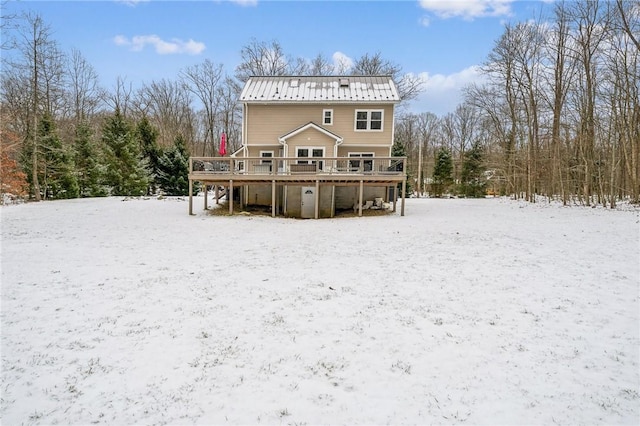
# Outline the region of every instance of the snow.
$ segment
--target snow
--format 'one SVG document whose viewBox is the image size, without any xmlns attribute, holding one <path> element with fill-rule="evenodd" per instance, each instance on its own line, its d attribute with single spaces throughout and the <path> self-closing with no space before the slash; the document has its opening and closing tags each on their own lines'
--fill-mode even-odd
<svg viewBox="0 0 640 426">
<path fill-rule="evenodd" d="M 463 200 L 408 199 L 404 218 L 399 215 L 309 220 L 248 216 L 214 216 L 202 211 L 203 198 L 195 198 L 195 216 L 188 216 L 188 202 L 182 198 L 150 199 L 103 198 L 2 206 L 2 260 L 1 331 L 2 343 L 1 418 L 3 424 L 456 424 L 638 424 L 640 420 L 640 229 L 638 212 L 517 202 L 505 199 Z"/>
</svg>

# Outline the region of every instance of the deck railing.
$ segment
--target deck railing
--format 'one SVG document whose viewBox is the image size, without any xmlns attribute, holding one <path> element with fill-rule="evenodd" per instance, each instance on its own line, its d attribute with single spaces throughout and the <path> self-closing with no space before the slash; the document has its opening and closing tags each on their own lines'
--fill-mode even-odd
<svg viewBox="0 0 640 426">
<path fill-rule="evenodd" d="M 337 175 L 402 176 L 406 167 L 406 157 L 313 157 L 307 158 L 289 157 L 191 157 L 189 161 L 189 174 L 218 175 L 244 175 L 267 176 L 292 175 L 300 174 L 309 175 Z"/>
</svg>

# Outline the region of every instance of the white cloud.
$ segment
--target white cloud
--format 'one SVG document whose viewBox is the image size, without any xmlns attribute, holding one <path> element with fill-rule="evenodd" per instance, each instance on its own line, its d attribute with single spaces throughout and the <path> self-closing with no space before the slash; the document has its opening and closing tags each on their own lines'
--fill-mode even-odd
<svg viewBox="0 0 640 426">
<path fill-rule="evenodd" d="M 336 51 L 332 56 L 334 68 L 339 73 L 343 74 L 353 67 L 354 63 L 353 59 L 348 56 L 340 51 Z"/>
<path fill-rule="evenodd" d="M 444 19 L 459 17 L 468 20 L 472 20 L 476 18 L 494 16 L 507 16 L 511 14 L 511 3 L 515 0 L 424 0 L 420 0 L 419 4 L 424 9 L 438 17 Z"/>
<path fill-rule="evenodd" d="M 116 35 L 113 40 L 116 45 L 121 46 L 128 46 L 133 51 L 142 51 L 148 45 L 154 46 L 156 53 L 163 55 L 168 54 L 180 54 L 184 53 L 192 55 L 196 55 L 202 53 L 206 48 L 205 44 L 190 39 L 186 41 L 174 38 L 169 41 L 162 40 L 158 35 L 141 35 L 135 36 L 130 39 L 121 35 Z"/>
<path fill-rule="evenodd" d="M 472 83 L 482 83 L 484 78 L 480 71 L 480 67 L 474 65 L 458 72 L 447 75 L 441 74 L 431 74 L 427 72 L 423 72 L 417 75 L 422 80 L 424 91 L 411 104 L 410 109 L 419 112 L 432 112 L 438 115 L 442 115 L 454 111 L 457 105 L 463 102 L 463 88 Z"/>
</svg>

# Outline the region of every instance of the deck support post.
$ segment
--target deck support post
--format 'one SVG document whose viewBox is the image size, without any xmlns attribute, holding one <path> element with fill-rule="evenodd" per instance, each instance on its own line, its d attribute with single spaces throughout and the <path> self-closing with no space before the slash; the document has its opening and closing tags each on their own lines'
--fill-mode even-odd
<svg viewBox="0 0 640 426">
<path fill-rule="evenodd" d="M 319 180 L 316 180 L 315 189 L 315 219 L 318 219 L 319 217 L 319 190 L 320 186 L 319 184 Z"/>
<path fill-rule="evenodd" d="M 204 210 L 208 210 L 208 194 L 207 185 L 206 182 L 203 186 L 204 190 Z"/>
<path fill-rule="evenodd" d="M 335 217 L 335 185 L 332 185 L 331 202 L 331 207 L 330 216 L 331 218 Z"/>
<path fill-rule="evenodd" d="M 363 189 L 364 187 L 363 180 L 360 180 L 359 191 L 359 209 L 358 216 L 360 217 L 362 216 L 363 196 Z"/>
<path fill-rule="evenodd" d="M 229 181 L 229 192 L 230 196 L 228 196 L 229 204 L 229 214 L 232 215 L 233 215 L 233 181 L 231 178 Z"/>
<path fill-rule="evenodd" d="M 402 191 L 401 210 L 401 216 L 404 216 L 405 207 L 406 189 L 406 178 L 405 178 L 402 183 Z"/>
<path fill-rule="evenodd" d="M 272 181 L 272 217 L 276 218 L 276 183 L 275 179 L 273 180 Z"/>
<path fill-rule="evenodd" d="M 397 191 L 397 184 L 394 183 L 393 190 L 393 200 L 389 200 L 393 202 L 393 207 L 392 211 L 395 213 L 396 212 L 397 202 L 397 198 L 398 198 L 396 193 Z"/>
<path fill-rule="evenodd" d="M 189 178 L 189 215 L 193 215 L 193 196 L 192 198 L 193 190 L 193 180 Z"/>
<path fill-rule="evenodd" d="M 216 205 L 219 204 L 219 187 L 217 183 L 215 185 L 215 197 Z"/>
</svg>

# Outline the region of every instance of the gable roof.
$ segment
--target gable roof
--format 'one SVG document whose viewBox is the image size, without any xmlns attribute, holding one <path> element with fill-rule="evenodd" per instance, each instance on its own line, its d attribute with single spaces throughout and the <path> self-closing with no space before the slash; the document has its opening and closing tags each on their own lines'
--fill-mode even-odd
<svg viewBox="0 0 640 426">
<path fill-rule="evenodd" d="M 291 131 L 286 134 L 281 136 L 278 138 L 281 143 L 284 143 L 287 139 L 296 135 L 310 128 L 312 128 L 322 133 L 331 138 L 335 139 L 338 144 L 342 143 L 343 139 L 342 137 L 318 125 L 313 122 L 308 122 L 308 123 Z"/>
<path fill-rule="evenodd" d="M 365 103 L 396 103 L 400 100 L 395 83 L 390 76 L 252 76 L 247 80 L 240 96 L 240 101 L 246 103 Z"/>
</svg>

